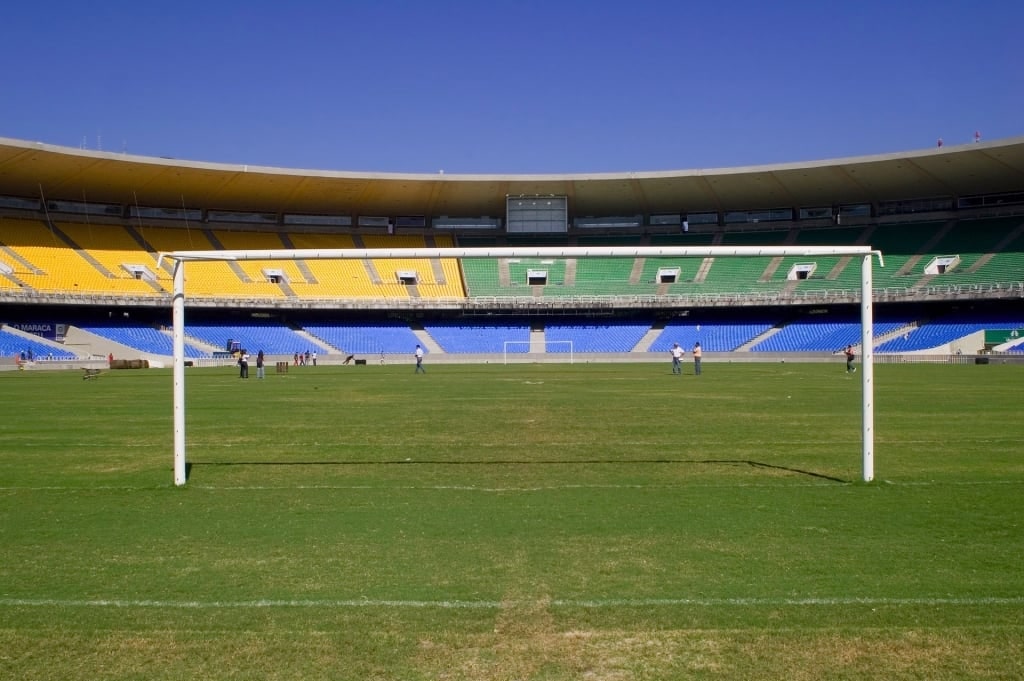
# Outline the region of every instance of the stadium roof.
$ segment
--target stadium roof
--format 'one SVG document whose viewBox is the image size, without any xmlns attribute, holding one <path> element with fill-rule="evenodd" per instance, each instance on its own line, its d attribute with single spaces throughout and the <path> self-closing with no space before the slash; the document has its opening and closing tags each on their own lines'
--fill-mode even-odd
<svg viewBox="0 0 1024 681">
<path fill-rule="evenodd" d="M 409 174 L 306 170 L 189 161 L 86 150 L 0 137 L 0 191 L 2 195 L 167 208 L 200 208 L 256 212 L 388 216 L 504 216 L 507 195 L 567 195 L 573 216 L 605 216 L 796 207 L 813 207 L 909 199 L 991 194 L 1024 190 L 1024 136 L 1007 139 L 909 152 L 797 163 L 718 169 L 587 174 L 514 175 Z"/>
</svg>

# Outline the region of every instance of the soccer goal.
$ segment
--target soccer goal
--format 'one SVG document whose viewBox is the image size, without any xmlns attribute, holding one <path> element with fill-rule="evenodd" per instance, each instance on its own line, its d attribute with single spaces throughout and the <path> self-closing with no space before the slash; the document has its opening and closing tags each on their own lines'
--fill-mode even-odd
<svg viewBox="0 0 1024 681">
<path fill-rule="evenodd" d="M 157 268 L 165 258 L 173 262 L 172 316 L 173 320 L 173 353 L 174 484 L 180 486 L 187 483 L 186 449 L 184 323 L 185 313 L 185 266 L 187 262 L 202 261 L 236 262 L 240 261 L 380 259 L 467 259 L 480 258 L 497 259 L 538 258 L 555 260 L 593 258 L 634 258 L 798 257 L 802 259 L 815 257 L 844 256 L 861 258 L 861 300 L 862 474 L 864 482 L 874 479 L 873 328 L 873 258 L 878 257 L 880 266 L 884 266 L 881 252 L 866 246 L 809 246 L 781 245 L 776 246 L 662 246 L 542 247 L 346 249 L 221 250 L 165 252 L 158 255 Z"/>
<path fill-rule="evenodd" d="M 509 357 L 511 348 L 513 363 L 517 357 L 521 357 L 526 361 L 537 361 L 537 353 L 530 352 L 534 345 L 534 341 L 503 341 L 503 363 L 507 365 L 510 361 Z M 574 364 L 574 348 L 573 341 L 566 340 L 558 341 L 545 341 L 543 343 L 543 355 L 554 354 L 567 355 L 569 364 Z M 552 353 L 549 348 L 556 349 L 558 353 Z M 516 351 L 516 349 L 525 347 L 525 350 Z M 538 340 L 537 344 L 542 343 Z"/>
</svg>

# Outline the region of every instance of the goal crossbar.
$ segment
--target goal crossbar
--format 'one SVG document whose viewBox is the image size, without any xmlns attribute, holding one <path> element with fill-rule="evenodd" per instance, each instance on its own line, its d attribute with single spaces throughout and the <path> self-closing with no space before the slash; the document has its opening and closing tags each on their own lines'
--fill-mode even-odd
<svg viewBox="0 0 1024 681">
<path fill-rule="evenodd" d="M 157 267 L 164 258 L 178 262 L 193 261 L 305 260 L 338 259 L 514 258 L 533 257 L 540 258 L 649 257 L 715 257 L 838 256 L 873 255 L 879 258 L 880 265 L 884 266 L 881 252 L 866 246 L 774 246 L 667 246 L 539 247 L 407 248 L 345 249 L 195 250 L 163 252 L 158 255 Z"/>
<path fill-rule="evenodd" d="M 184 322 L 185 296 L 185 263 L 190 262 L 213 261 L 387 259 L 548 258 L 709 257 L 783 257 L 848 256 L 861 258 L 861 293 L 862 479 L 867 482 L 874 479 L 873 338 L 873 258 L 878 257 L 880 266 L 885 267 L 881 252 L 868 246 L 783 246 L 669 246 L 541 247 L 342 249 L 204 250 L 165 251 L 158 255 L 157 268 L 166 259 L 173 262 L 173 291 L 172 295 L 173 349 L 174 485 L 181 486 L 187 483 L 186 451 Z"/>
</svg>

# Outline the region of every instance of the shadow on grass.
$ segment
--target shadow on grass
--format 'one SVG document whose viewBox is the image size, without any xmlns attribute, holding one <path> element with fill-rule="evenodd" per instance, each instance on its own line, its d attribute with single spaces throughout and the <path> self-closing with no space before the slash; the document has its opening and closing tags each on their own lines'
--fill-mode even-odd
<svg viewBox="0 0 1024 681">
<path fill-rule="evenodd" d="M 424 459 L 411 460 L 287 461 L 233 461 L 211 462 L 188 462 L 186 470 L 190 479 L 193 466 L 204 467 L 287 466 L 414 466 L 432 465 L 437 466 L 472 466 L 495 465 L 535 466 L 566 465 L 702 465 L 745 465 L 754 468 L 774 470 L 848 485 L 849 480 L 808 470 L 745 459 L 679 459 L 659 458 L 651 459 L 607 460 L 603 459 L 577 460 L 546 460 L 542 461 L 510 460 L 446 460 Z"/>
</svg>

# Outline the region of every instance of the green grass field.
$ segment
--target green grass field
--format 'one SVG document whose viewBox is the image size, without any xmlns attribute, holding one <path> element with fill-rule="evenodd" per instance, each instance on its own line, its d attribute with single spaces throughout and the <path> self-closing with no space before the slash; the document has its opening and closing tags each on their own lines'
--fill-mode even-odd
<svg viewBox="0 0 1024 681">
<path fill-rule="evenodd" d="M 1018 679 L 1024 677 L 1024 366 L 876 366 L 876 481 L 860 483 L 860 379 L 835 364 L 706 364 L 704 376 L 671 376 L 668 364 L 428 366 L 426 375 L 413 375 L 412 366 L 292 368 L 291 373 L 241 381 L 233 368 L 187 370 L 189 483 L 172 485 L 172 375 L 166 370 L 114 371 L 88 382 L 75 372 L 0 373 L 0 678 L 7 679 L 824 679 Z"/>
</svg>

